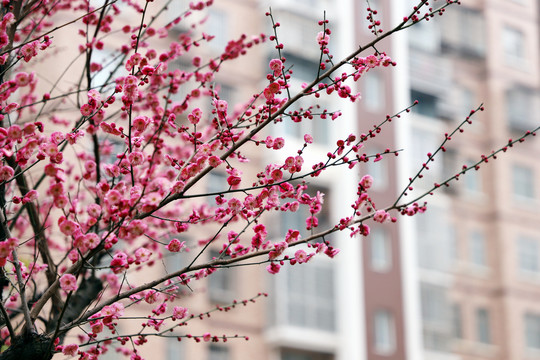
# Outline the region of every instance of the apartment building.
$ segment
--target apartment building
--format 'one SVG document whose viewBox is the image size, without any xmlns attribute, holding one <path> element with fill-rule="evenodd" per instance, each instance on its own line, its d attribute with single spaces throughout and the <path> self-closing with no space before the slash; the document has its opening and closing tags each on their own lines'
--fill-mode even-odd
<svg viewBox="0 0 540 360">
<path fill-rule="evenodd" d="M 481 166 L 480 171 L 472 171 L 428 199 L 428 212 L 400 222 L 398 234 L 383 246 L 367 241 L 372 247 L 364 252 L 366 320 L 367 333 L 373 332 L 372 340 L 368 338 L 368 359 L 535 359 L 540 355 L 540 318 L 538 314 L 539 234 L 535 224 L 538 219 L 538 165 L 536 160 L 540 146 L 533 138 Z M 455 134 L 446 151 L 438 154 L 421 181 L 416 182 L 414 195 L 422 193 L 456 173 L 465 165 L 469 166 L 478 162 L 481 154 L 487 154 L 540 124 L 539 107 L 539 3 L 531 1 L 493 1 L 467 1 L 447 9 L 442 18 L 419 24 L 394 38 L 390 52 L 401 68 L 392 79 L 381 79 L 380 83 L 393 88 L 393 110 L 398 111 L 418 99 L 419 104 L 407 118 L 397 124 L 396 146 L 404 149 L 397 171 L 400 190 L 444 140 L 444 133 L 451 131 L 482 103 L 487 110 L 474 115 L 472 124 L 464 126 L 464 132 Z M 402 306 L 392 307 L 377 285 L 370 288 L 369 279 L 384 276 L 390 279 L 395 271 L 401 271 L 402 298 L 392 298 Z M 409 6 L 400 2 L 370 1 L 372 8 L 380 9 L 383 26 L 392 20 L 385 19 L 389 9 L 400 13 L 389 16 L 399 22 Z M 402 261 L 400 270 L 389 268 L 382 276 L 377 268 L 367 266 L 379 259 L 394 259 L 396 252 Z M 360 111 L 369 110 L 369 103 L 364 103 Z M 359 38 L 366 38 L 366 33 L 358 30 Z M 378 347 L 385 342 L 385 353 Z M 430 2 L 433 7 L 445 2 Z"/>
</svg>

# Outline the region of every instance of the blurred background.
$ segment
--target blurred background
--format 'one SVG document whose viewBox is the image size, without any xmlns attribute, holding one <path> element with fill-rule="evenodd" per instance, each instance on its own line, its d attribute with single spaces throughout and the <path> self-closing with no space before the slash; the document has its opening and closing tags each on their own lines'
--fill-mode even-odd
<svg viewBox="0 0 540 360">
<path fill-rule="evenodd" d="M 306 264 L 283 268 L 277 276 L 266 273 L 264 266 L 217 271 L 199 289 L 183 294 L 179 301 L 195 315 L 231 301 L 251 298 L 259 292 L 269 292 L 269 297 L 226 313 L 218 311 L 204 321 L 191 323 L 188 332 L 250 336 L 250 341 L 231 340 L 226 343 L 196 343 L 190 340 L 162 339 L 167 343 L 145 349 L 148 359 L 269 360 L 422 360 L 540 359 L 540 212 L 539 208 L 540 146 L 538 139 L 531 138 L 466 174 L 428 198 L 428 212 L 410 218 L 398 217 L 399 222 L 373 225 L 368 238 L 349 238 L 347 234 L 334 234 L 330 240 L 343 251 L 333 260 L 321 255 Z M 513 139 L 540 125 L 539 0 L 464 0 L 460 6 L 452 5 L 444 13 L 385 40 L 364 52 L 362 56 L 384 51 L 397 63 L 397 67 L 372 69 L 357 84 L 362 99 L 353 104 L 327 97 L 317 102 L 325 107 L 345 113 L 335 123 L 318 119 L 278 124 L 270 134 L 286 138 L 285 152 L 301 147 L 306 132 L 316 138 L 306 157 L 320 160 L 338 138 L 357 132 L 366 132 L 418 99 L 419 103 L 413 110 L 383 127 L 383 131 L 365 145 L 367 155 L 400 149 L 400 156 L 385 156 L 383 160 L 360 168 L 358 175 L 371 174 L 375 181 L 371 193 L 379 208 L 392 204 L 429 156 L 444 141 L 444 133 L 452 131 L 483 103 L 485 110 L 474 115 L 462 133 L 456 134 L 405 198 L 428 191 L 435 182 L 440 183 Z M 271 33 L 271 22 L 264 14 L 271 6 L 288 65 L 293 65 L 292 88 L 314 79 L 321 55 L 315 39 L 321 28 L 316 23 L 324 17 L 330 20 L 330 47 L 336 59 L 375 39 L 367 18 L 370 7 L 383 30 L 389 30 L 412 12 L 415 1 L 393 0 L 327 0 L 219 0 L 201 15 L 201 30 L 217 37 L 205 48 L 209 55 L 220 55 L 228 41 L 245 34 Z M 273 47 L 266 44 L 251 48 L 249 56 L 227 64 L 217 76 L 220 96 L 233 104 L 248 98 L 265 86 L 268 60 L 279 57 Z M 334 224 L 349 213 L 346 191 L 356 192 L 356 180 L 337 171 L 310 182 L 314 189 L 326 193 L 322 223 Z M 282 239 L 288 228 L 303 227 L 306 214 L 293 217 L 271 219 L 273 237 Z M 207 182 L 208 191 L 219 191 L 224 180 L 212 171 Z M 167 272 L 180 267 L 182 258 L 166 258 Z M 278 159 L 275 153 L 258 159 L 265 164 Z M 174 30 L 179 34 L 188 30 L 181 21 Z M 429 2 L 434 9 L 447 2 L 439 0 Z M 185 2 L 178 2 L 172 12 L 186 7 Z M 188 61 L 177 65 L 189 69 Z"/>
</svg>

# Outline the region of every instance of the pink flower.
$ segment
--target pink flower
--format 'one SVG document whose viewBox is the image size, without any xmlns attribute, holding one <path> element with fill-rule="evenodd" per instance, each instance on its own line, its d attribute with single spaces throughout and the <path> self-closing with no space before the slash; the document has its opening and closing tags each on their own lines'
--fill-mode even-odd
<svg viewBox="0 0 540 360">
<path fill-rule="evenodd" d="M 215 168 L 220 165 L 223 161 L 218 157 L 214 155 L 210 157 L 208 161 L 209 161 L 209 165 Z"/>
<path fill-rule="evenodd" d="M 283 148 L 284 144 L 285 146 L 285 140 L 281 137 L 279 137 L 274 139 L 273 149 L 276 150 Z"/>
<path fill-rule="evenodd" d="M 227 183 L 231 186 L 236 186 L 240 184 L 241 180 L 241 178 L 237 176 L 229 176 L 227 179 Z"/>
<path fill-rule="evenodd" d="M 73 221 L 71 220 L 64 220 L 63 222 L 59 224 L 61 232 L 69 236 L 73 234 L 79 229 L 79 225 Z"/>
<path fill-rule="evenodd" d="M 84 236 L 83 243 L 88 249 L 92 249 L 96 248 L 99 244 L 100 243 L 100 239 L 98 235 L 94 233 L 90 233 L 85 235 Z"/>
<path fill-rule="evenodd" d="M 94 107 L 89 104 L 83 104 L 80 109 L 81 114 L 84 116 L 90 116 L 92 113 L 94 109 Z"/>
<path fill-rule="evenodd" d="M 220 112 L 226 112 L 227 110 L 228 105 L 226 101 L 224 100 L 217 100 L 215 103 L 216 109 Z"/>
<path fill-rule="evenodd" d="M 298 263 L 304 263 L 308 261 L 310 257 L 307 254 L 304 250 L 297 250 L 295 253 L 295 258 Z"/>
<path fill-rule="evenodd" d="M 207 333 L 203 334 L 203 340 L 206 342 L 210 341 L 212 336 L 211 335 L 210 333 Z"/>
<path fill-rule="evenodd" d="M 235 198 L 233 198 L 229 200 L 228 203 L 229 208 L 233 214 L 234 214 L 238 213 L 241 209 L 242 207 L 242 203 L 239 199 Z"/>
<path fill-rule="evenodd" d="M 167 249 L 171 252 L 180 252 L 185 246 L 185 241 L 180 242 L 178 239 L 172 239 L 167 246 Z"/>
<path fill-rule="evenodd" d="M 308 144 L 314 143 L 313 142 L 313 137 L 309 134 L 305 134 L 304 137 L 304 141 Z"/>
<path fill-rule="evenodd" d="M 373 68 L 377 66 L 379 63 L 379 61 L 375 55 L 370 55 L 365 58 L 366 65 L 370 68 Z"/>
<path fill-rule="evenodd" d="M 74 344 L 68 344 L 63 347 L 62 352 L 65 355 L 74 356 L 76 355 L 79 348 L 78 345 Z"/>
<path fill-rule="evenodd" d="M 272 262 L 271 264 L 267 266 L 266 270 L 270 273 L 272 274 L 276 274 L 278 273 L 280 269 L 280 265 L 278 263 Z"/>
<path fill-rule="evenodd" d="M 0 181 L 4 181 L 8 180 L 13 177 L 14 173 L 14 171 L 11 167 L 7 166 L 1 166 L 0 169 Z"/>
<path fill-rule="evenodd" d="M 374 215 L 373 218 L 373 220 L 377 222 L 382 223 L 389 219 L 389 214 L 384 210 L 377 210 Z"/>
<path fill-rule="evenodd" d="M 340 250 L 339 249 L 331 248 L 333 247 L 328 247 L 324 252 L 328 257 L 333 258 L 338 254 Z"/>
<path fill-rule="evenodd" d="M 109 203 L 113 205 L 117 204 L 122 200 L 122 196 L 120 192 L 116 190 L 110 190 L 107 194 L 105 198 Z"/>
<path fill-rule="evenodd" d="M 32 78 L 28 73 L 24 72 L 21 72 L 15 75 L 15 81 L 18 86 L 25 86 L 29 84 L 32 79 Z"/>
<path fill-rule="evenodd" d="M 372 176 L 368 175 L 364 175 L 360 181 L 360 185 L 362 186 L 364 190 L 366 190 L 372 187 L 373 183 L 373 179 Z"/>
<path fill-rule="evenodd" d="M 99 322 L 91 325 L 91 329 L 93 334 L 98 334 L 102 332 L 104 327 L 103 323 L 101 322 Z"/>
<path fill-rule="evenodd" d="M 183 307 L 175 306 L 173 309 L 172 321 L 173 320 L 182 319 L 186 317 L 188 313 L 188 309 Z"/>
<path fill-rule="evenodd" d="M 74 291 L 77 289 L 77 281 L 75 276 L 71 274 L 63 274 L 60 278 L 60 286 L 63 290 L 67 292 Z"/>
<path fill-rule="evenodd" d="M 316 39 L 319 45 L 324 46 L 324 45 L 328 45 L 329 40 L 329 36 L 323 32 L 322 31 L 317 34 Z"/>
<path fill-rule="evenodd" d="M 101 214 L 101 206 L 97 204 L 90 204 L 87 208 L 87 212 L 91 217 L 96 218 Z"/>
<path fill-rule="evenodd" d="M 145 130 L 149 122 L 149 121 L 148 117 L 144 116 L 139 116 L 135 118 L 132 123 L 133 128 L 139 132 L 141 132 Z"/>
<path fill-rule="evenodd" d="M 272 59 L 271 61 L 270 59 L 269 66 L 271 70 L 273 70 L 275 75 L 277 75 L 281 74 L 283 66 L 283 64 L 281 60 L 279 59 Z"/>
<path fill-rule="evenodd" d="M 151 290 L 147 291 L 145 296 L 145 300 L 148 304 L 152 304 L 159 300 L 161 297 L 160 293 L 155 290 Z"/>
<path fill-rule="evenodd" d="M 135 151 L 131 153 L 130 153 L 128 157 L 128 159 L 131 165 L 134 166 L 140 165 L 144 162 L 145 158 L 144 154 L 141 152 Z"/>
<path fill-rule="evenodd" d="M 8 128 L 7 134 L 10 139 L 13 140 L 17 140 L 22 138 L 23 134 L 23 132 L 19 125 L 14 124 Z"/>
<path fill-rule="evenodd" d="M 135 253 L 136 260 L 142 263 L 148 261 L 152 253 L 151 251 L 145 248 L 140 248 L 136 250 Z"/>
</svg>

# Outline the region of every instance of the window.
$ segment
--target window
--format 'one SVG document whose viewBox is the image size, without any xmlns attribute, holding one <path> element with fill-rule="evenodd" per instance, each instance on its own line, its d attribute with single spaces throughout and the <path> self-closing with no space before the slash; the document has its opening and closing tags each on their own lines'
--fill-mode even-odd
<svg viewBox="0 0 540 360">
<path fill-rule="evenodd" d="M 439 53 L 441 48 L 441 32 L 439 26 L 441 25 L 436 21 L 420 21 L 409 29 L 409 44 L 413 47 L 429 53 Z M 419 3 L 415 0 L 411 0 L 410 10 Z M 424 7 L 423 10 L 427 10 Z"/>
<path fill-rule="evenodd" d="M 304 351 L 289 349 L 281 349 L 281 360 L 333 360 L 334 356 L 331 354 L 321 353 L 317 353 Z"/>
<path fill-rule="evenodd" d="M 485 52 L 485 42 L 486 44 L 484 29 L 484 18 L 482 12 L 473 9 L 461 8 L 460 21 L 460 41 L 463 51 L 467 54 L 482 56 Z"/>
<path fill-rule="evenodd" d="M 427 153 L 432 153 L 437 149 L 440 144 L 440 134 L 426 129 L 419 126 L 414 126 L 412 130 L 411 143 L 411 153 L 409 166 L 416 173 L 420 168 L 420 164 L 426 163 L 428 159 Z M 423 179 L 419 179 L 415 187 L 418 190 L 427 188 L 431 188 L 434 182 L 441 182 L 443 177 L 443 170 L 441 158 L 436 157 L 436 161 L 429 163 L 429 170 L 422 171 Z"/>
<path fill-rule="evenodd" d="M 205 24 L 206 32 L 210 35 L 214 37 L 209 43 L 213 50 L 221 52 L 224 51 L 230 36 L 228 31 L 229 25 L 227 20 L 226 13 L 220 10 L 212 8 L 208 12 L 208 16 Z"/>
<path fill-rule="evenodd" d="M 437 97 L 432 95 L 415 90 L 411 90 L 411 100 L 413 101 L 417 100 L 418 104 L 412 108 L 412 111 L 425 116 L 433 118 L 437 118 L 438 113 L 437 112 L 437 104 L 438 100 Z"/>
<path fill-rule="evenodd" d="M 379 227 L 371 229 L 373 230 L 368 237 L 370 248 L 370 263 L 372 270 L 380 272 L 384 272 L 390 270 L 392 266 L 392 251 L 391 240 L 389 235 L 386 229 Z"/>
<path fill-rule="evenodd" d="M 518 237 L 518 264 L 519 270 L 527 272 L 540 272 L 539 249 L 539 244 L 537 240 L 533 238 L 523 237 Z"/>
<path fill-rule="evenodd" d="M 463 338 L 463 334 L 462 313 L 461 306 L 458 304 L 453 304 L 452 307 L 452 334 L 454 339 L 459 339 Z"/>
<path fill-rule="evenodd" d="M 491 331 L 490 318 L 488 310 L 484 308 L 476 309 L 476 337 L 479 342 L 487 344 L 491 344 Z"/>
<path fill-rule="evenodd" d="M 524 322 L 525 338 L 526 346 L 527 348 L 536 349 L 540 350 L 540 315 L 527 313 L 524 317 Z"/>
<path fill-rule="evenodd" d="M 320 119 L 318 115 L 322 113 L 324 109 L 331 111 L 328 105 L 328 97 L 325 93 L 321 93 L 321 97 L 314 101 L 312 97 L 303 97 L 293 105 L 287 112 L 302 114 L 311 107 L 312 119 L 302 117 L 301 122 L 295 122 L 289 117 L 284 117 L 283 121 L 275 127 L 275 136 L 281 136 L 284 134 L 294 138 L 302 139 L 306 133 L 312 135 L 315 144 L 328 144 L 330 137 L 329 121 Z M 291 95 L 295 94 L 302 89 L 301 85 L 312 81 L 316 75 L 318 67 L 318 59 L 312 59 L 294 55 L 286 52 L 284 55 L 287 60 L 284 66 L 292 68 L 293 74 L 289 82 Z"/>
<path fill-rule="evenodd" d="M 459 119 L 461 120 L 470 114 L 470 111 L 477 108 L 479 104 L 476 101 L 476 97 L 474 91 L 468 88 L 462 87 L 458 89 L 459 93 Z M 473 127 L 475 123 L 475 120 L 478 124 L 478 119 L 473 119 Z"/>
<path fill-rule="evenodd" d="M 452 229 L 452 225 L 449 220 L 445 209 L 432 206 L 428 212 L 416 215 L 417 233 L 417 248 L 418 260 L 420 268 L 443 272 L 447 272 L 451 270 L 451 266 L 455 255 L 452 249 L 456 246 L 453 238 L 455 233 Z"/>
<path fill-rule="evenodd" d="M 234 300 L 234 269 L 230 268 L 225 269 L 218 269 L 210 275 L 208 277 L 208 292 L 210 300 L 214 302 L 222 303 L 229 302 Z M 213 249 L 210 253 L 211 258 L 218 257 L 220 256 L 219 252 Z"/>
<path fill-rule="evenodd" d="M 335 331 L 335 298 L 333 285 L 334 283 L 334 271 L 332 262 L 314 258 L 309 263 L 297 265 L 292 269 L 285 268 L 286 272 L 286 290 L 282 294 L 286 304 L 285 317 L 288 324 L 300 327 L 316 329 L 326 331 Z"/>
<path fill-rule="evenodd" d="M 362 98 L 367 110 L 373 112 L 379 111 L 385 108 L 385 95 L 384 79 L 381 73 L 370 71 L 364 76 L 364 90 L 362 93 Z"/>
<path fill-rule="evenodd" d="M 381 309 L 382 310 L 377 310 L 374 314 L 374 346 L 377 353 L 385 354 L 389 354 L 395 352 L 395 325 L 393 316 L 390 311 Z"/>
<path fill-rule="evenodd" d="M 301 204 L 296 212 L 289 211 L 285 212 L 279 211 L 279 226 L 270 227 L 271 236 L 283 238 L 289 229 L 293 229 L 298 230 L 303 237 L 309 236 L 311 231 L 306 230 L 306 219 L 311 216 L 308 206 Z M 324 194 L 324 202 L 322 205 L 322 210 L 314 216 L 318 218 L 318 227 L 314 229 L 314 233 L 332 227 L 329 206 L 329 192 L 327 188 L 316 186 L 311 183 L 305 192 L 312 197 L 316 196 L 317 192 Z M 333 236 L 329 235 L 330 236 L 325 236 L 325 240 L 331 240 Z M 278 234 L 274 233 L 279 230 Z"/>
<path fill-rule="evenodd" d="M 535 186 L 533 169 L 532 168 L 520 165 L 514 165 L 512 169 L 513 183 L 513 194 L 516 199 L 533 199 L 535 196 L 535 191 L 534 186 Z"/>
<path fill-rule="evenodd" d="M 209 346 L 208 355 L 208 360 L 230 360 L 229 349 L 223 346 L 219 346 L 212 344 Z"/>
<path fill-rule="evenodd" d="M 448 349 L 448 344 L 452 337 L 452 324 L 450 320 L 451 314 L 451 308 L 447 298 L 448 289 L 445 287 L 421 282 L 420 287 L 422 320 L 423 330 L 423 340 L 425 348 L 436 350 L 444 350 Z"/>
<path fill-rule="evenodd" d="M 210 206 L 216 206 L 215 198 L 220 195 L 214 195 L 218 193 L 227 191 L 229 186 L 227 182 L 227 177 L 224 173 L 214 170 L 209 173 L 206 176 L 207 181 L 206 186 L 206 192 L 210 194 L 214 194 L 205 198 Z"/>
<path fill-rule="evenodd" d="M 487 266 L 486 251 L 486 242 L 485 237 L 483 233 L 479 231 L 473 231 L 470 235 L 469 240 L 470 262 L 475 265 L 482 266 Z"/>
<path fill-rule="evenodd" d="M 175 338 L 167 338 L 167 360 L 181 360 L 185 359 L 185 348 L 184 341 L 180 342 Z"/>
<path fill-rule="evenodd" d="M 463 176 L 464 182 L 464 187 L 467 193 L 478 193 L 482 192 L 482 185 L 481 172 L 474 169 L 472 169 L 466 172 Z M 469 167 L 476 163 L 471 160 L 465 162 L 468 167 Z"/>
<path fill-rule="evenodd" d="M 539 107 L 539 98 L 538 94 L 535 90 L 521 86 L 514 86 L 506 91 L 505 95 L 506 105 L 506 115 L 508 124 L 512 130 L 523 131 L 530 130 L 536 127 L 536 124 L 534 118 L 531 114 L 535 114 Z"/>
<path fill-rule="evenodd" d="M 443 40 L 443 46 L 448 49 L 457 50 L 462 54 L 467 56 L 483 56 L 485 52 L 485 24 L 484 17 L 481 11 L 476 10 L 464 7 L 446 8 L 445 16 L 442 18 L 443 30 L 442 34 Z"/>
<path fill-rule="evenodd" d="M 524 34 L 519 30 L 510 26 L 506 26 L 503 28 L 502 39 L 502 43 L 504 54 L 505 59 L 508 65 L 520 65 L 525 59 L 525 47 Z"/>
</svg>

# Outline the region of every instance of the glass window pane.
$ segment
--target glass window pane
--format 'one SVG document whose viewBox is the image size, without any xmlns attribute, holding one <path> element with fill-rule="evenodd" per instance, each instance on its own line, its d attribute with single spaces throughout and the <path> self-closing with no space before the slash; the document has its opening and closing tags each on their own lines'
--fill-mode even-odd
<svg viewBox="0 0 540 360">
<path fill-rule="evenodd" d="M 229 352 L 228 348 L 221 346 L 213 345 L 213 344 L 209 346 L 208 360 L 229 360 L 230 358 Z"/>
<path fill-rule="evenodd" d="M 391 240 L 388 233 L 382 228 L 373 228 L 368 238 L 370 246 L 370 262 L 371 268 L 375 271 L 388 271 L 392 266 L 392 257 Z"/>
<path fill-rule="evenodd" d="M 511 64 L 517 59 L 525 59 L 525 46 L 524 37 L 523 33 L 519 30 L 515 28 L 508 26 L 503 27 L 502 39 L 503 49 L 506 60 Z"/>
<path fill-rule="evenodd" d="M 327 261 L 319 261 L 315 258 L 308 263 L 295 265 L 294 269 L 286 269 L 287 285 L 287 293 L 281 296 L 286 302 L 287 313 L 285 318 L 288 323 L 295 326 L 310 328 L 329 331 L 334 331 L 335 327 L 335 295 L 333 287 L 334 272 L 332 263 Z"/>
<path fill-rule="evenodd" d="M 470 235 L 470 259 L 471 263 L 480 266 L 487 266 L 486 251 L 486 243 L 485 238 L 483 233 L 479 231 L 473 231 Z"/>
<path fill-rule="evenodd" d="M 374 315 L 374 342 L 375 350 L 380 353 L 389 354 L 395 350 L 395 336 L 394 321 L 393 316 L 391 312 L 387 310 L 377 310 Z"/>
<path fill-rule="evenodd" d="M 476 331 L 477 341 L 484 343 L 491 343 L 490 317 L 487 309 L 481 308 L 476 310 Z"/>
<path fill-rule="evenodd" d="M 454 338 L 459 339 L 463 338 L 463 332 L 462 327 L 463 329 L 462 320 L 462 315 L 461 306 L 458 304 L 453 304 L 452 306 L 453 336 Z"/>
<path fill-rule="evenodd" d="M 536 239 L 524 237 L 520 237 L 518 240 L 518 265 L 520 270 L 525 271 L 536 272 L 540 271 L 539 252 L 539 245 Z"/>
<path fill-rule="evenodd" d="M 525 314 L 525 334 L 526 344 L 527 348 L 540 349 L 540 315 L 532 314 Z"/>
<path fill-rule="evenodd" d="M 220 303 L 231 302 L 234 298 L 234 269 L 218 269 L 214 272 L 208 276 L 208 294 L 211 301 Z M 213 249 L 210 253 L 210 258 L 218 257 L 220 256 L 219 252 Z"/>
<path fill-rule="evenodd" d="M 513 192 L 515 197 L 520 198 L 527 198 L 531 199 L 535 197 L 534 180 L 534 174 L 532 169 L 528 167 L 519 165 L 514 165 L 512 170 L 513 182 Z"/>
</svg>

